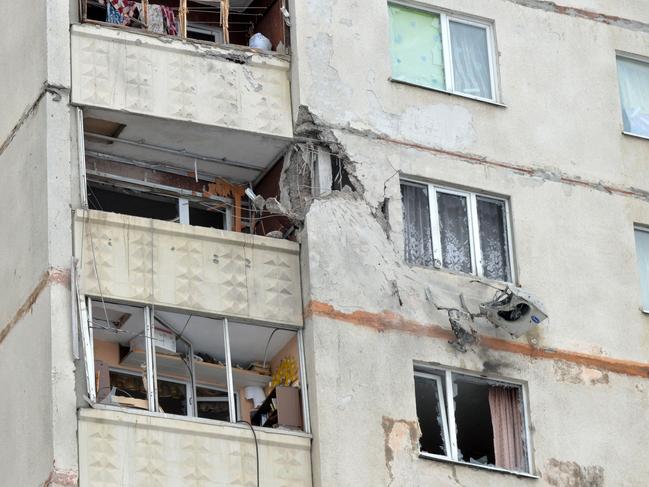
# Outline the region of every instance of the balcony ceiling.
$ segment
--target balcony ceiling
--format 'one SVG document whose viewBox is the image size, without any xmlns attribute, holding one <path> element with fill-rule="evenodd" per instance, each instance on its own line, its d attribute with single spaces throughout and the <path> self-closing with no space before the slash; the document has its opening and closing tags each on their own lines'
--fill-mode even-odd
<svg viewBox="0 0 649 487">
<path fill-rule="evenodd" d="M 284 138 L 186 122 L 149 117 L 121 112 L 94 108 L 85 108 L 83 117 L 114 122 L 125 126 L 116 136 L 117 141 L 99 140 L 86 134 L 85 147 L 87 152 L 106 154 L 113 157 L 155 164 L 170 165 L 193 174 L 195 162 L 200 173 L 214 177 L 221 177 L 237 182 L 251 182 L 279 158 L 286 149 L 290 141 Z M 196 154 L 210 159 L 225 160 L 226 162 L 207 161 L 197 158 L 154 148 L 155 147 Z M 135 142 L 135 144 L 118 142 L 120 140 Z M 248 167 L 236 167 L 237 163 Z"/>
</svg>

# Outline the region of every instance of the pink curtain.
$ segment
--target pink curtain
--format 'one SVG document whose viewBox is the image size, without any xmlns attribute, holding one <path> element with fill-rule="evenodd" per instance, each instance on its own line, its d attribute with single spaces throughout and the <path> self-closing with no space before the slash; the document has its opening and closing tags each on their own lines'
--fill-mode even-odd
<svg viewBox="0 0 649 487">
<path fill-rule="evenodd" d="M 523 427 L 521 403 L 519 389 L 509 387 L 491 386 L 489 390 L 489 400 L 494 438 L 495 462 L 496 466 L 510 470 L 525 471 L 525 456 L 523 440 Z"/>
</svg>

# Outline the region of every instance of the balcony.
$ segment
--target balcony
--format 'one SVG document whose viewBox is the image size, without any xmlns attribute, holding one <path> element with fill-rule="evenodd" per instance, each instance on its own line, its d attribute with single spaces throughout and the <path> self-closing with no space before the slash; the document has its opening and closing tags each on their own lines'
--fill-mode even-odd
<svg viewBox="0 0 649 487">
<path fill-rule="evenodd" d="M 72 103 L 89 108 L 113 111 L 111 121 L 128 126 L 137 115 L 194 124 L 193 129 L 202 131 L 211 128 L 217 136 L 223 136 L 223 130 L 244 132 L 255 135 L 259 143 L 264 143 L 272 149 L 272 144 L 292 137 L 292 122 L 289 77 L 290 65 L 287 56 L 235 46 L 223 46 L 149 34 L 105 25 L 83 24 L 71 27 L 72 59 Z M 175 127 L 172 132 L 176 139 L 187 128 Z M 158 121 L 150 119 L 152 131 L 159 132 Z"/>
<path fill-rule="evenodd" d="M 128 413 L 107 409 L 79 409 L 79 452 L 80 486 L 100 485 L 106 487 L 149 485 L 168 487 L 191 485 L 201 485 L 206 487 L 228 485 L 256 485 L 256 450 L 252 433 L 247 427 L 218 422 L 204 422 L 155 417 L 146 413 Z M 257 430 L 260 486 L 311 487 L 310 440 L 306 435 L 287 434 L 265 430 Z"/>
<path fill-rule="evenodd" d="M 302 309 L 298 244 L 290 241 L 132 216 L 93 210 L 78 210 L 75 215 L 75 254 L 79 260 L 79 294 L 125 303 L 148 303 L 164 309 L 227 317 L 243 321 L 253 321 L 293 328 L 302 327 Z"/>
</svg>

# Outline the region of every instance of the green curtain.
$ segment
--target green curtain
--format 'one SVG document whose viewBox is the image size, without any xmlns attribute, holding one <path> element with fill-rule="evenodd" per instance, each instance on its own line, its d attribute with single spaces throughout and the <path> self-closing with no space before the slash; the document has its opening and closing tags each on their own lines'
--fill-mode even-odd
<svg viewBox="0 0 649 487">
<path fill-rule="evenodd" d="M 446 88 L 444 69 L 440 15 L 432 13 L 392 4 L 389 6 L 392 67 L 392 79 L 399 80 L 428 87 L 442 89 Z"/>
</svg>

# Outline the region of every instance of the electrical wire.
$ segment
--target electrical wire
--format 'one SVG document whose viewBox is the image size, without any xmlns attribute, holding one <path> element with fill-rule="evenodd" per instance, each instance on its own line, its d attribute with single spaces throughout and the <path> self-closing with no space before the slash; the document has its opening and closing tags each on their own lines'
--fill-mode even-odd
<svg viewBox="0 0 649 487">
<path fill-rule="evenodd" d="M 258 440 L 256 436 L 256 433 L 251 423 L 247 421 L 243 420 L 239 420 L 236 422 L 248 425 L 253 435 L 254 440 L 255 444 L 256 460 L 256 483 L 257 487 L 260 487 L 260 480 L 259 457 L 259 453 Z"/>
</svg>

